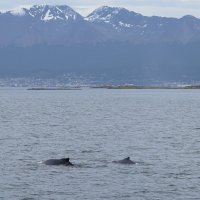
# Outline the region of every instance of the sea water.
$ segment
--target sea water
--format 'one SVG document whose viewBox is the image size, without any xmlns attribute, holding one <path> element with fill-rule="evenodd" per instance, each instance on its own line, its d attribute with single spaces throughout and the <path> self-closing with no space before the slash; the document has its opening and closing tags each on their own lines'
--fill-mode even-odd
<svg viewBox="0 0 200 200">
<path fill-rule="evenodd" d="M 98 200 L 102 199 L 117 200 L 156 200 L 160 199 L 169 200 L 174 199 L 178 200 L 195 199 L 200 199 L 200 90 L 122 90 L 86 89 L 75 91 L 35 91 L 16 88 L 14 89 L 0 89 L 0 199 L 12 200 L 23 199 L 62 200 L 67 199 L 80 200 Z M 55 166 L 47 166 L 42 163 L 46 159 L 69 157 L 75 167 Z M 138 164 L 132 165 L 124 165 L 113 163 L 111 161 L 122 159 L 129 156 Z"/>
</svg>

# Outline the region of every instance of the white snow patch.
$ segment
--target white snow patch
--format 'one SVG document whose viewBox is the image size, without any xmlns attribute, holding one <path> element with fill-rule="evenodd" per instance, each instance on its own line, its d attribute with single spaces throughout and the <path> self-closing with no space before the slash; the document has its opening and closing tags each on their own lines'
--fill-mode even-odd
<svg viewBox="0 0 200 200">
<path fill-rule="evenodd" d="M 2 12 L 0 13 L 11 13 L 13 15 L 18 16 L 22 16 L 26 15 L 26 10 L 31 10 L 29 9 L 33 6 L 31 5 L 23 5 L 19 6 L 11 10 L 5 10 Z"/>
<path fill-rule="evenodd" d="M 10 13 L 15 16 L 24 16 L 26 13 L 24 8 L 16 8 L 18 9 L 11 10 Z"/>
<path fill-rule="evenodd" d="M 97 21 L 106 21 L 107 24 L 109 20 L 110 22 L 112 18 L 116 15 L 122 10 L 123 10 L 123 8 L 113 7 L 103 6 L 101 7 L 96 9 L 90 16 L 85 18 L 86 21 L 92 21 L 90 22 Z M 107 14 L 108 11 L 109 14 Z M 105 13 L 106 12 L 106 15 Z"/>
<path fill-rule="evenodd" d="M 0 14 L 4 14 L 8 12 L 7 10 L 0 10 Z"/>
<path fill-rule="evenodd" d="M 19 8 L 23 8 L 28 10 L 32 8 L 34 6 L 32 5 L 23 5 L 19 6 Z"/>
<path fill-rule="evenodd" d="M 57 19 L 59 19 L 63 20 L 63 18 L 59 16 L 57 16 Z"/>
<path fill-rule="evenodd" d="M 148 25 L 146 24 L 142 25 L 136 25 L 137 28 L 147 28 Z"/>
<path fill-rule="evenodd" d="M 119 13 L 119 10 L 114 10 L 116 11 L 111 12 L 116 15 L 117 14 Z"/>
<path fill-rule="evenodd" d="M 120 21 L 119 24 L 119 25 L 123 27 L 130 28 L 134 26 L 131 24 L 124 23 Z"/>
<path fill-rule="evenodd" d="M 85 18 L 86 21 L 92 21 L 90 22 L 97 21 L 108 21 L 106 22 L 110 21 L 110 20 L 109 16 L 102 17 L 96 13 L 95 14 Z"/>
<path fill-rule="evenodd" d="M 102 6 L 98 8 L 93 12 L 101 12 L 105 10 L 108 10 L 110 8 L 107 6 Z"/>
<path fill-rule="evenodd" d="M 45 15 L 43 19 L 41 20 L 48 21 L 54 18 L 55 17 L 51 14 L 49 13 L 52 11 L 48 10 Z"/>
<path fill-rule="evenodd" d="M 62 13 L 63 11 L 58 7 L 55 8 Z"/>
<path fill-rule="evenodd" d="M 29 15 L 33 17 L 36 17 L 30 12 L 29 11 Z"/>
</svg>

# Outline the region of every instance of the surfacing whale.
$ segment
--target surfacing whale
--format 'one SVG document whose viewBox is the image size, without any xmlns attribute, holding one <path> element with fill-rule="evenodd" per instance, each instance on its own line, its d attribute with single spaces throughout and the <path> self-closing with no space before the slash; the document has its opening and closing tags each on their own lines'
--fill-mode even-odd
<svg viewBox="0 0 200 200">
<path fill-rule="evenodd" d="M 70 166 L 74 166 L 69 160 L 71 159 L 69 158 L 62 158 L 60 159 L 50 159 L 45 161 L 44 164 L 49 165 L 59 165 Z"/>
<path fill-rule="evenodd" d="M 126 164 L 135 164 L 137 163 L 131 160 L 130 161 L 130 157 L 128 157 L 126 158 L 121 160 L 115 161 L 113 161 L 113 163 Z"/>
</svg>

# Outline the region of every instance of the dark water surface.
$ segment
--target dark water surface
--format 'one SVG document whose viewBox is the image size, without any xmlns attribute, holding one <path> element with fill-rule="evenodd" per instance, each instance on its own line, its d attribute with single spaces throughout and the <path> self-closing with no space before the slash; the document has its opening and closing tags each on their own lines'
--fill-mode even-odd
<svg viewBox="0 0 200 200">
<path fill-rule="evenodd" d="M 160 199 L 169 200 L 175 199 L 177 200 L 200 199 L 200 94 L 200 90 L 109 90 L 99 89 L 76 91 L 27 91 L 23 89 L 0 89 L 0 96 L 0 199 L 12 200 L 23 199 L 62 200 L 66 199 L 79 200 L 97 200 L 101 199 L 120 200 L 156 200 Z M 62 166 L 47 166 L 42 163 L 45 159 L 70 157 L 72 163 L 78 164 L 75 167 L 70 168 Z M 121 159 L 129 156 L 138 164 L 129 166 L 112 163 L 113 160 Z"/>
</svg>

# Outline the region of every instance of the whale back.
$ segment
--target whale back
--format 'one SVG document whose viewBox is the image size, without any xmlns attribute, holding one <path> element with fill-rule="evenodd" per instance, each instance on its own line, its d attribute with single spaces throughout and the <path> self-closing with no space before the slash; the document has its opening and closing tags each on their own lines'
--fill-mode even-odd
<svg viewBox="0 0 200 200">
<path fill-rule="evenodd" d="M 69 160 L 71 159 L 67 158 L 63 158 L 59 159 L 50 159 L 45 161 L 44 163 L 47 165 L 62 165 L 69 166 L 73 166 L 73 165 Z"/>
<path fill-rule="evenodd" d="M 126 158 L 118 161 L 113 161 L 114 163 L 127 164 L 135 164 L 135 162 L 129 159 L 131 158 L 129 157 Z"/>
</svg>

